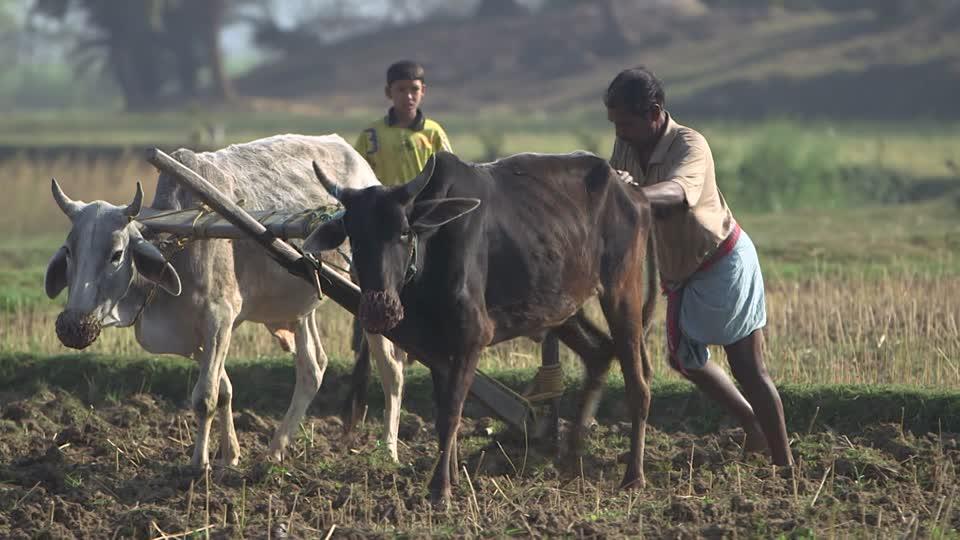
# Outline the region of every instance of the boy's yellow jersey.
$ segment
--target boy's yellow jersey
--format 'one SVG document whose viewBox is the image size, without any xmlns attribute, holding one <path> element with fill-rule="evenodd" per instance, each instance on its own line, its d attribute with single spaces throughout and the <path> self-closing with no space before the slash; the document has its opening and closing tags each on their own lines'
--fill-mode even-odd
<svg viewBox="0 0 960 540">
<path fill-rule="evenodd" d="M 370 164 L 382 184 L 389 186 L 402 184 L 410 180 L 420 173 L 431 155 L 441 150 L 451 151 L 450 143 L 442 127 L 435 121 L 425 118 L 422 112 L 418 110 L 415 120 L 408 128 L 395 127 L 391 110 L 389 114 L 372 124 L 362 132 L 355 144 L 355 148 Z"/>
</svg>

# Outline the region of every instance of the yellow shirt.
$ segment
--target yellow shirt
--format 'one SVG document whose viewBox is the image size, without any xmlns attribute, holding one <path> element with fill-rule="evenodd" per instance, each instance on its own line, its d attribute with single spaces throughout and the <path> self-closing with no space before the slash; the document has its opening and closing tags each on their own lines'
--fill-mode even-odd
<svg viewBox="0 0 960 540">
<path fill-rule="evenodd" d="M 653 228 L 661 276 L 665 281 L 676 283 L 685 281 L 732 231 L 735 225 L 733 216 L 717 186 L 713 156 L 705 138 L 697 131 L 678 124 L 667 114 L 667 128 L 652 154 L 646 171 L 644 171 L 637 152 L 627 143 L 616 139 L 610 163 L 613 168 L 628 171 L 640 185 L 644 186 L 672 180 L 681 186 L 685 195 L 686 205 L 656 219 Z"/>
<path fill-rule="evenodd" d="M 370 164 L 381 183 L 388 186 L 401 184 L 410 180 L 420 173 L 431 155 L 441 150 L 452 151 L 446 134 L 438 123 L 425 117 L 419 109 L 413 123 L 407 128 L 395 127 L 392 108 L 388 114 L 365 129 L 356 141 L 355 148 Z"/>
</svg>

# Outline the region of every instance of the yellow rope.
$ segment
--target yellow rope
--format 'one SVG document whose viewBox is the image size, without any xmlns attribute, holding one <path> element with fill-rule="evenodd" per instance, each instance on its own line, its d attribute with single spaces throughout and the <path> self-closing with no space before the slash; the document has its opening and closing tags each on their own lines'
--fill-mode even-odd
<svg viewBox="0 0 960 540">
<path fill-rule="evenodd" d="M 562 396 L 564 392 L 563 374 L 562 367 L 559 363 L 554 365 L 544 365 L 539 368 L 527 392 L 523 395 L 529 402 L 537 402 Z"/>
<path fill-rule="evenodd" d="M 280 224 L 279 234 L 285 238 L 293 237 L 295 233 L 300 233 L 300 236 L 305 237 L 322 224 L 336 217 L 341 209 L 340 205 L 328 205 L 319 208 L 309 209 L 287 215 Z M 136 218 L 148 226 L 150 221 L 179 214 L 197 212 L 190 227 L 194 236 L 205 237 L 209 225 L 215 221 L 214 215 L 219 215 L 205 204 L 201 204 L 197 207 L 178 210 L 173 210 L 146 217 Z M 279 215 L 283 215 L 280 210 L 274 210 L 257 220 L 268 228 L 269 220 Z M 302 218 L 304 218 L 300 230 L 289 230 L 291 224 Z M 241 200 L 236 204 L 241 205 L 245 201 Z"/>
</svg>

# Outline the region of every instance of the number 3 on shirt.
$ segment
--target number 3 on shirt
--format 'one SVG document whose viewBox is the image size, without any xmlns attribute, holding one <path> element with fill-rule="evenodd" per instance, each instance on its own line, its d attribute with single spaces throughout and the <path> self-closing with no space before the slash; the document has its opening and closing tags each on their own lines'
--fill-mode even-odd
<svg viewBox="0 0 960 540">
<path fill-rule="evenodd" d="M 378 137 L 375 128 L 370 128 L 363 131 L 367 137 L 368 145 L 367 154 L 375 154 L 379 150 L 379 146 Z"/>
</svg>

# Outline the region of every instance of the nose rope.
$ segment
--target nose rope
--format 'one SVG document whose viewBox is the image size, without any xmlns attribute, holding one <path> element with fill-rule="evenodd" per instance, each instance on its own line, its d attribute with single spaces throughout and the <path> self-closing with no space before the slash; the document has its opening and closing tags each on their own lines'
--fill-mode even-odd
<svg viewBox="0 0 960 540">
<path fill-rule="evenodd" d="M 193 239 L 192 237 L 176 236 L 171 236 L 170 238 L 158 242 L 158 247 L 161 251 L 165 260 L 169 262 L 173 256 L 183 250 Z M 150 305 L 157 295 L 159 287 L 159 282 L 154 282 L 149 293 L 143 302 L 139 307 L 130 325 L 131 326 L 135 325 L 140 319 L 145 308 Z M 166 264 L 163 268 L 160 279 L 161 282 L 167 270 Z M 168 252 L 164 251 L 171 250 Z"/>
</svg>

